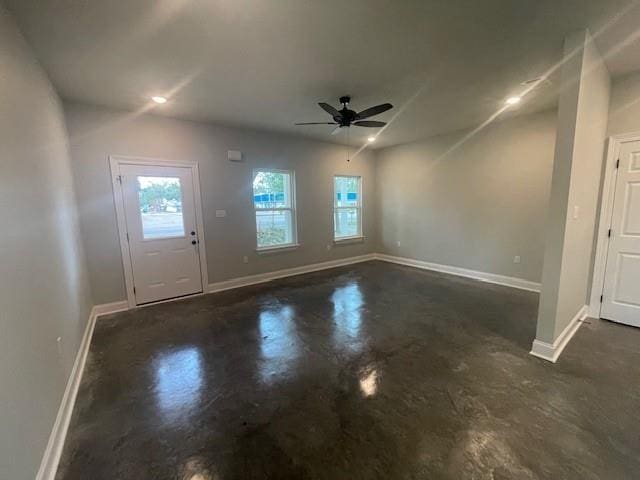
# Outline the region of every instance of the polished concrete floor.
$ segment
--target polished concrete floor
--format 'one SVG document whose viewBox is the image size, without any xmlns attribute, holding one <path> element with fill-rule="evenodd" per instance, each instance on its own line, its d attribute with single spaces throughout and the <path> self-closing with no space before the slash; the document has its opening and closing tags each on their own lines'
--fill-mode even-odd
<svg viewBox="0 0 640 480">
<path fill-rule="evenodd" d="M 585 323 L 555 366 L 528 354 L 535 331 L 537 294 L 382 262 L 371 262 L 188 300 L 154 306 L 101 318 L 97 325 L 57 478 L 86 480 L 143 479 L 217 480 L 226 479 L 581 479 L 640 479 L 640 331 L 595 319 Z"/>
</svg>

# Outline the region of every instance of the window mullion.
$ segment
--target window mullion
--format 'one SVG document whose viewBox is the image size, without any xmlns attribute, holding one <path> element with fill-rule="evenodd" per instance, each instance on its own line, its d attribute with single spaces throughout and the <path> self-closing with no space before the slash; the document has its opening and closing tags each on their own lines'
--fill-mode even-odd
<svg viewBox="0 0 640 480">
<path fill-rule="evenodd" d="M 278 208 L 255 208 L 255 211 L 291 211 L 294 209 L 290 208 L 276 207 Z"/>
</svg>

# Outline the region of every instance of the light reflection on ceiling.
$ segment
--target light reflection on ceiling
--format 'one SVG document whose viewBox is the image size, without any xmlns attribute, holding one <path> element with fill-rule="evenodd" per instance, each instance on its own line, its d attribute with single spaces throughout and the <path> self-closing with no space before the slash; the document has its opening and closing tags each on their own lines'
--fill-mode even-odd
<svg viewBox="0 0 640 480">
<path fill-rule="evenodd" d="M 168 421 L 172 422 L 177 420 L 198 404 L 203 386 L 203 370 L 201 354 L 196 347 L 188 347 L 161 354 L 154 362 L 155 378 L 156 376 L 155 390 L 158 406 L 161 413 Z"/>
</svg>

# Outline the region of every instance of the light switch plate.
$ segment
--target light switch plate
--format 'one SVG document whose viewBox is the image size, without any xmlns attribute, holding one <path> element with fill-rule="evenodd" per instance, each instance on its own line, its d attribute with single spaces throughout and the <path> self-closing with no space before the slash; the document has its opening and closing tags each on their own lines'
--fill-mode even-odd
<svg viewBox="0 0 640 480">
<path fill-rule="evenodd" d="M 241 162 L 242 160 L 242 151 L 230 150 L 228 152 L 228 160 L 234 162 Z"/>
<path fill-rule="evenodd" d="M 226 210 L 216 210 L 216 217 L 220 218 L 225 217 L 226 217 Z"/>
</svg>

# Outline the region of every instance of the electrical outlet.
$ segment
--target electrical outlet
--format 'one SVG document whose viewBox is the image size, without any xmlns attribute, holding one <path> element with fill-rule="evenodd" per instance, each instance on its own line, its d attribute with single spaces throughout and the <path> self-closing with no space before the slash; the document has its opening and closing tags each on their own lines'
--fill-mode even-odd
<svg viewBox="0 0 640 480">
<path fill-rule="evenodd" d="M 401 242 L 399 240 L 396 242 L 397 246 L 397 247 L 401 247 Z"/>
<path fill-rule="evenodd" d="M 521 263 L 521 258 L 518 254 L 517 256 L 515 256 L 513 261 L 514 261 L 515 264 L 517 264 Z"/>
<path fill-rule="evenodd" d="M 247 264 L 248 262 L 249 264 L 249 260 L 248 256 L 244 256 L 243 259 L 243 263 Z"/>
<path fill-rule="evenodd" d="M 326 246 L 326 250 L 329 251 L 332 249 L 332 245 L 331 244 L 327 244 Z"/>
</svg>

